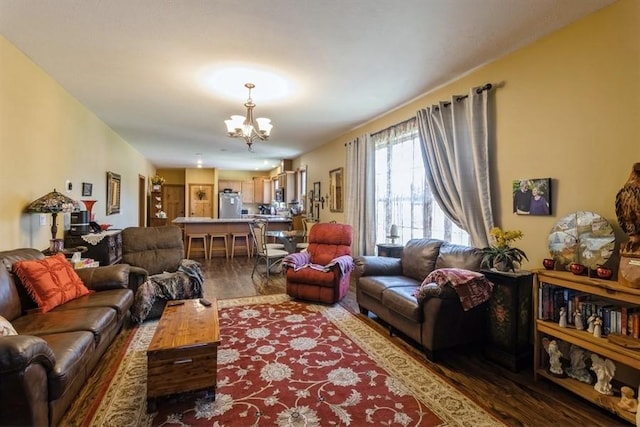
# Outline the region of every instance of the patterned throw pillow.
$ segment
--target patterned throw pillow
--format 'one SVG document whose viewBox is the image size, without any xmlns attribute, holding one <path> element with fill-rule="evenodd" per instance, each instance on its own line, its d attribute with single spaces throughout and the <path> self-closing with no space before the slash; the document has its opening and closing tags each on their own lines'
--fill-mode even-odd
<svg viewBox="0 0 640 427">
<path fill-rule="evenodd" d="M 62 253 L 39 260 L 30 260 L 20 261 L 13 264 L 13 271 L 19 278 L 33 300 L 43 312 L 47 312 L 64 303 L 90 293 L 90 290 L 86 287 L 69 262 Z"/>
<path fill-rule="evenodd" d="M 10 322 L 2 316 L 0 316 L 0 336 L 4 336 L 17 335 L 16 331 Z"/>
</svg>

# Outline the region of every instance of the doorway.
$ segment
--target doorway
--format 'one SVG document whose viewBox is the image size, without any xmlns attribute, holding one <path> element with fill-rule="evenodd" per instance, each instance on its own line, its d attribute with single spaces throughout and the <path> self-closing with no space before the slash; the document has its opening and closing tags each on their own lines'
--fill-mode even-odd
<svg viewBox="0 0 640 427">
<path fill-rule="evenodd" d="M 146 217 L 147 219 L 146 210 L 146 177 L 142 175 L 138 175 L 138 227 L 146 227 Z"/>
<path fill-rule="evenodd" d="M 162 200 L 164 200 L 164 206 L 167 217 L 167 224 L 171 224 L 174 219 L 178 217 L 185 217 L 185 189 L 184 185 L 166 184 L 162 186 Z"/>
<path fill-rule="evenodd" d="M 202 217 L 213 218 L 213 212 L 214 204 L 213 200 L 214 188 L 213 184 L 189 184 L 189 216 L 194 217 Z"/>
</svg>

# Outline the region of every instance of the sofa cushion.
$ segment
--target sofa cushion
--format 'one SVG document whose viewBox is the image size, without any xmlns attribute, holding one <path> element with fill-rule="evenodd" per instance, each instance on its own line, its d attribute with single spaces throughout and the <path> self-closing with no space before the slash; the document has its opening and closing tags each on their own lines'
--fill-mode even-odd
<svg viewBox="0 0 640 427">
<path fill-rule="evenodd" d="M 403 287 L 390 288 L 384 291 L 382 301 L 383 305 L 393 312 L 411 320 L 419 324 L 423 321 L 422 309 L 416 298 L 413 294 L 416 290 L 416 286 L 407 286 Z"/>
<path fill-rule="evenodd" d="M 432 271 L 436 268 L 435 265 L 440 249 L 444 242 L 436 239 L 412 239 L 406 244 L 401 256 L 402 270 L 403 275 L 414 279 L 420 282 Z"/>
<path fill-rule="evenodd" d="M 55 357 L 56 362 L 51 373 L 48 376 L 48 388 L 49 400 L 54 400 L 60 397 L 65 392 L 72 382 L 80 378 L 86 378 L 86 367 L 95 349 L 95 346 L 92 334 L 87 331 L 79 331 L 57 334 L 47 335 L 43 337 L 51 349 Z"/>
<path fill-rule="evenodd" d="M 80 308 L 73 310 L 55 310 L 45 313 L 39 313 L 26 315 L 14 320 L 13 324 L 19 334 L 24 334 L 42 336 L 61 333 L 81 331 L 87 331 L 93 334 L 95 342 L 99 343 L 105 331 L 110 331 L 116 323 L 117 318 L 115 309 L 107 307 L 94 307 L 90 308 Z"/>
<path fill-rule="evenodd" d="M 412 289 L 412 290 L 419 286 L 420 282 L 404 276 L 368 276 L 359 278 L 357 283 L 358 291 L 366 294 L 379 301 L 382 301 L 384 291 L 391 288 L 408 287 Z"/>
<path fill-rule="evenodd" d="M 98 292 L 94 292 L 68 302 L 54 309 L 53 311 L 72 310 L 81 308 L 102 307 L 109 307 L 115 309 L 119 319 L 127 313 L 133 303 L 133 292 L 129 289 L 113 289 Z"/>
<path fill-rule="evenodd" d="M 8 320 L 1 316 L 0 317 L 0 336 L 6 336 L 17 335 L 17 333 L 15 329 L 12 324 Z"/>
<path fill-rule="evenodd" d="M 479 271 L 483 255 L 482 251 L 476 248 L 445 242 L 441 245 L 439 254 L 436 260 L 434 269 L 451 268 L 456 268 L 475 271 Z"/>
<path fill-rule="evenodd" d="M 29 260 L 19 261 L 13 264 L 13 270 L 38 306 L 44 313 L 66 302 L 90 293 L 63 254 L 59 254 L 39 260 Z"/>
</svg>

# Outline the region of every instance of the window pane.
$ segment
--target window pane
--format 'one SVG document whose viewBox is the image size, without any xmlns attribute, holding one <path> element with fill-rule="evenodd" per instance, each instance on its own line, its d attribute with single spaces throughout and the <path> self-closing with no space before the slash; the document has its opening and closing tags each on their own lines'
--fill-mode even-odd
<svg viewBox="0 0 640 427">
<path fill-rule="evenodd" d="M 376 149 L 375 155 L 376 183 L 375 187 L 377 215 L 376 233 L 378 242 L 389 242 L 388 234 L 392 224 L 397 224 L 400 236 L 395 242 L 403 244 L 414 238 L 436 238 L 456 243 L 468 245 L 470 241 L 468 234 L 455 225 L 446 217 L 433 198 L 426 179 L 415 121 L 409 121 L 379 133 L 373 136 Z"/>
</svg>

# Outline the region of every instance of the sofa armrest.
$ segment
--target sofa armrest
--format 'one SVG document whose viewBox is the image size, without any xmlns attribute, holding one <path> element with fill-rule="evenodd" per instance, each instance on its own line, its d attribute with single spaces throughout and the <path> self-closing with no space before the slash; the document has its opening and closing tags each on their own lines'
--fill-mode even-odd
<svg viewBox="0 0 640 427">
<path fill-rule="evenodd" d="M 135 294 L 140 286 L 148 280 L 149 276 L 149 272 L 144 268 L 131 265 L 129 275 L 129 287 Z"/>
<path fill-rule="evenodd" d="M 36 363 L 43 365 L 47 371 L 52 370 L 56 362 L 55 355 L 45 340 L 39 337 L 28 335 L 13 335 L 0 337 L 0 375 L 3 376 L 7 374 L 18 372 L 24 372 L 29 365 Z"/>
<path fill-rule="evenodd" d="M 56 362 L 53 352 L 45 340 L 39 337 L 27 335 L 0 336 L 0 413 L 2 417 L 0 424 L 5 425 L 49 425 L 48 377 Z"/>
<path fill-rule="evenodd" d="M 91 268 L 87 268 L 76 270 L 79 276 L 87 288 L 95 291 L 128 288 L 130 267 L 128 264 L 117 264 L 108 266 Z"/>
<path fill-rule="evenodd" d="M 355 259 L 356 270 L 360 276 L 398 276 L 402 275 L 402 266 L 400 258 L 395 258 L 376 256 L 360 256 Z"/>
</svg>

